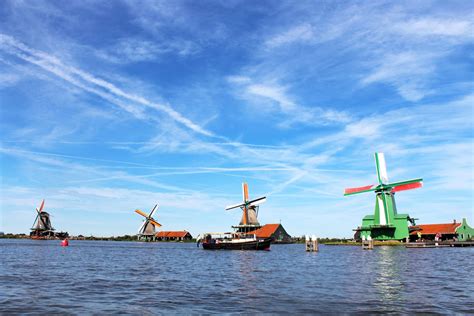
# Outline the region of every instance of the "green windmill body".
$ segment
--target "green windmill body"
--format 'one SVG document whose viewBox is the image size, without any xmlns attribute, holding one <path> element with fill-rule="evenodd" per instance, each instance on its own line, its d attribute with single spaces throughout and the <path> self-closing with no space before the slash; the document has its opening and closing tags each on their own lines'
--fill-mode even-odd
<svg viewBox="0 0 474 316">
<path fill-rule="evenodd" d="M 370 236 L 372 239 L 381 240 L 402 240 L 409 237 L 408 222 L 414 223 L 414 219 L 410 218 L 408 214 L 398 214 L 394 196 L 396 192 L 414 189 L 422 187 L 422 178 L 390 183 L 389 184 L 386 168 L 384 153 L 375 153 L 375 158 L 378 181 L 378 185 L 370 185 L 361 187 L 345 189 L 344 196 L 373 191 L 376 193 L 376 199 L 374 215 L 368 215 L 363 218 L 362 222 L 362 226 L 357 229 L 360 233 L 361 239 L 366 239 Z"/>
</svg>

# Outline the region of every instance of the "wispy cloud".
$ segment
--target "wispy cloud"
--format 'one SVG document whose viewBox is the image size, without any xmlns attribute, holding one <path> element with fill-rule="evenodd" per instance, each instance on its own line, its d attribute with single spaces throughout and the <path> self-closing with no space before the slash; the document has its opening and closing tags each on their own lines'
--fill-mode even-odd
<svg viewBox="0 0 474 316">
<path fill-rule="evenodd" d="M 248 77 L 236 76 L 232 76 L 227 79 L 237 90 L 238 95 L 243 97 L 261 109 L 265 109 L 262 105 L 262 101 L 270 102 L 269 111 L 284 114 L 284 119 L 279 126 L 287 128 L 295 124 L 301 123 L 309 125 L 319 125 L 347 123 L 351 120 L 350 116 L 344 112 L 331 109 L 326 109 L 316 106 L 305 106 L 296 103 L 290 95 L 288 91 L 288 87 L 283 86 L 277 83 L 256 83 Z"/>
<path fill-rule="evenodd" d="M 381 63 L 376 67 L 374 71 L 361 81 L 365 85 L 380 82 L 387 83 L 393 85 L 404 98 L 410 101 L 418 101 L 430 93 L 428 86 L 426 83 L 427 77 L 434 73 L 435 67 L 432 60 L 437 57 L 434 53 L 409 52 L 405 52 L 394 55 L 389 55 L 380 61 Z"/>
<path fill-rule="evenodd" d="M 142 107 L 145 107 L 164 112 L 177 122 L 198 133 L 208 136 L 214 135 L 209 131 L 205 130 L 189 119 L 183 116 L 166 104 L 156 103 L 140 96 L 128 93 L 109 82 L 84 71 L 64 64 L 56 58 L 43 52 L 28 47 L 10 36 L 4 34 L 0 34 L 0 48 L 7 53 L 12 54 L 21 59 L 36 65 L 49 72 L 54 74 L 73 85 L 89 92 L 95 94 L 124 109 L 138 117 L 143 119 Z M 136 105 L 131 105 L 127 102 L 131 102 Z"/>
<path fill-rule="evenodd" d="M 297 42 L 306 42 L 311 41 L 314 37 L 313 29 L 310 24 L 303 24 L 294 27 L 288 30 L 274 36 L 266 41 L 265 45 L 270 48 L 277 48 L 283 45 L 289 44 Z"/>
<path fill-rule="evenodd" d="M 4 73 L 0 74 L 0 88 L 12 86 L 14 85 L 21 79 L 19 75 L 12 73 Z"/>
<path fill-rule="evenodd" d="M 451 19 L 431 17 L 422 17 L 424 18 L 412 19 L 397 23 L 393 26 L 394 30 L 398 31 L 405 34 L 410 34 L 418 36 L 442 36 L 457 37 L 474 38 L 474 25 L 472 21 L 467 20 Z"/>
<path fill-rule="evenodd" d="M 171 42 L 158 43 L 147 40 L 135 38 L 127 38 L 121 40 L 113 46 L 107 49 L 97 50 L 96 53 L 99 57 L 113 63 L 125 63 L 149 61 L 154 61 L 159 60 L 162 56 L 170 53 L 185 56 L 194 54 L 199 51 L 199 47 L 194 42 L 183 40 Z"/>
</svg>

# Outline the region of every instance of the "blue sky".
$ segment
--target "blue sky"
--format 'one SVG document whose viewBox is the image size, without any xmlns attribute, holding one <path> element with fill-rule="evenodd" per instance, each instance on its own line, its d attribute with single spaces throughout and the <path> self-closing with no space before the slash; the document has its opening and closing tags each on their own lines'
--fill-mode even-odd
<svg viewBox="0 0 474 316">
<path fill-rule="evenodd" d="M 371 193 L 343 198 L 343 188 L 376 183 L 374 151 L 384 152 L 391 181 L 423 177 L 424 188 L 397 193 L 397 208 L 426 223 L 446 222 L 465 217 L 474 225 L 474 144 L 473 140 L 474 104 L 474 4 L 469 1 L 145 1 L 2 1 L 0 8 L 0 86 L 1 232 L 28 232 L 35 218 L 35 209 L 44 197 L 55 228 L 75 234 L 116 235 L 136 233 L 142 219 L 132 211 L 137 208 L 147 211 L 156 203 L 160 205 L 156 218 L 166 230 L 188 230 L 195 234 L 207 231 L 224 231 L 240 220 L 240 210 L 224 211 L 224 206 L 241 201 L 241 181 L 248 181 L 251 198 L 266 194 L 268 201 L 260 207 L 260 223 L 282 223 L 291 235 L 350 237 L 364 215 L 373 213 L 375 198 Z"/>
</svg>

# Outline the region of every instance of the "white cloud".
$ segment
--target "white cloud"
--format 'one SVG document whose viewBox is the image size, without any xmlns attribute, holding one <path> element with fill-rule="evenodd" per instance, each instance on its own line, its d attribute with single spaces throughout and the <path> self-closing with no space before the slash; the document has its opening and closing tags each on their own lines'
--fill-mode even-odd
<svg viewBox="0 0 474 316">
<path fill-rule="evenodd" d="M 401 96 L 410 101 L 416 102 L 420 100 L 431 92 L 426 83 L 430 75 L 435 72 L 434 60 L 439 57 L 435 54 L 426 52 L 404 52 L 397 54 L 389 54 L 382 59 L 377 61 L 373 71 L 361 80 L 362 84 L 366 85 L 379 82 L 391 84 L 396 88 Z"/>
<path fill-rule="evenodd" d="M 265 43 L 265 45 L 270 48 L 276 48 L 285 45 L 297 42 L 305 42 L 310 41 L 314 39 L 314 34 L 313 29 L 310 24 L 303 24 L 290 28 L 290 29 L 279 34 L 269 39 Z"/>
<path fill-rule="evenodd" d="M 16 85 L 18 81 L 22 80 L 20 79 L 22 78 L 18 75 L 13 73 L 7 73 L 3 72 L 5 73 L 0 73 L 0 88 L 2 88 Z"/>
<path fill-rule="evenodd" d="M 379 118 L 364 118 L 362 120 L 348 124 L 345 128 L 344 135 L 351 138 L 359 138 L 372 139 L 381 136 L 381 130 L 382 124 Z"/>
<path fill-rule="evenodd" d="M 312 107 L 300 105 L 295 102 L 288 92 L 288 87 L 283 86 L 276 83 L 256 83 L 249 77 L 233 76 L 228 78 L 228 82 L 232 84 L 238 91 L 238 95 L 257 105 L 262 112 L 262 100 L 270 101 L 272 106 L 269 107 L 269 111 L 278 113 L 284 115 L 284 120 L 279 123 L 279 127 L 288 128 L 296 124 L 302 123 L 306 125 L 324 125 L 331 124 L 346 123 L 351 120 L 350 116 L 345 112 L 313 106 Z"/>
<path fill-rule="evenodd" d="M 295 104 L 287 95 L 285 87 L 274 85 L 252 84 L 246 87 L 246 91 L 247 93 L 261 97 L 267 98 L 275 102 L 280 106 L 281 110 L 285 112 L 290 111 L 295 109 Z"/>
<path fill-rule="evenodd" d="M 228 82 L 238 84 L 244 84 L 252 82 L 250 81 L 252 80 L 248 77 L 244 76 L 228 76 L 227 79 Z"/>
<path fill-rule="evenodd" d="M 463 37 L 474 38 L 474 32 L 472 21 L 453 19 L 443 19 L 432 17 L 424 17 L 426 18 L 412 19 L 398 23 L 393 26 L 394 30 L 402 32 L 402 33 L 420 36 L 444 36 Z"/>
<path fill-rule="evenodd" d="M 115 45 L 110 48 L 97 51 L 96 54 L 101 58 L 103 58 L 112 63 L 124 63 L 148 61 L 153 61 L 158 60 L 163 54 L 176 54 L 182 56 L 196 54 L 200 49 L 195 43 L 185 40 L 172 40 L 151 42 L 151 41 L 135 38 L 128 38 L 121 40 Z"/>
<path fill-rule="evenodd" d="M 143 119 L 142 112 L 143 107 L 154 109 L 165 113 L 174 120 L 197 133 L 208 136 L 214 136 L 211 132 L 206 130 L 174 110 L 170 105 L 153 102 L 143 97 L 126 92 L 109 82 L 77 68 L 63 64 L 59 59 L 46 53 L 32 49 L 8 35 L 0 34 L 0 47 L 6 52 L 26 61 L 36 65 L 49 72 L 54 74 L 73 85 L 104 98 L 114 104 L 119 106 L 133 114 L 137 117 Z M 134 103 L 138 105 L 131 105 Z"/>
</svg>

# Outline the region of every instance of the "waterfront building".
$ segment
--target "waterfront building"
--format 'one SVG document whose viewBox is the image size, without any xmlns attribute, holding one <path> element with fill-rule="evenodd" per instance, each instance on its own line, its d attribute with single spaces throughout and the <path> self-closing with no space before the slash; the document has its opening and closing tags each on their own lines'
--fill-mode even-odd
<svg viewBox="0 0 474 316">
<path fill-rule="evenodd" d="M 272 238 L 272 243 L 292 243 L 293 241 L 291 236 L 289 235 L 281 224 L 266 224 L 255 230 L 247 232 L 249 233 L 247 234 L 255 234 L 257 238 Z"/>
<path fill-rule="evenodd" d="M 192 235 L 187 231 L 161 231 L 157 233 L 156 234 L 155 236 L 157 241 L 183 241 L 192 240 Z"/>
<path fill-rule="evenodd" d="M 435 237 L 438 236 L 439 240 L 446 240 L 469 241 L 474 240 L 474 228 L 468 225 L 466 218 L 463 218 L 462 222 L 460 223 L 455 220 L 451 223 L 443 224 L 431 224 L 415 225 L 410 227 L 410 241 L 425 240 L 435 240 Z"/>
</svg>

